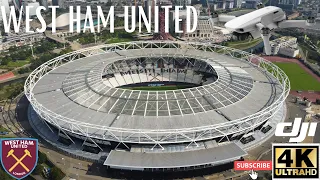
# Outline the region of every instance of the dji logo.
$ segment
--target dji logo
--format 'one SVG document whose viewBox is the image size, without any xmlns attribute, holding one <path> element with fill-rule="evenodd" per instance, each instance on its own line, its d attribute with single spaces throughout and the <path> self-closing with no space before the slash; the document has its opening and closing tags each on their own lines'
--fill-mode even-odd
<svg viewBox="0 0 320 180">
<path fill-rule="evenodd" d="M 280 136 L 291 137 L 293 138 L 290 138 L 289 142 L 301 142 L 306 138 L 307 134 L 312 137 L 315 135 L 317 124 L 316 122 L 310 122 L 312 123 L 305 122 L 301 123 L 302 119 L 300 118 L 295 118 L 294 122 L 293 123 L 291 122 L 280 123 L 278 124 L 275 132 L 275 136 Z M 292 131 L 290 132 L 284 132 L 285 128 L 286 127 L 292 127 Z M 309 132 L 308 130 L 309 128 Z"/>
</svg>

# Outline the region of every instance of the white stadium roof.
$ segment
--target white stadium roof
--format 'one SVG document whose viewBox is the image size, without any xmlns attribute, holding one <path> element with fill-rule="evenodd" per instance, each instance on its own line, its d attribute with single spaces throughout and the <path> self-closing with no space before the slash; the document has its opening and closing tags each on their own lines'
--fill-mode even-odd
<svg viewBox="0 0 320 180">
<path fill-rule="evenodd" d="M 91 48 L 72 53 L 56 59 L 49 63 L 61 60 L 70 62 L 62 64 L 60 63 L 54 64 L 55 68 L 42 75 L 37 75 L 38 80 L 34 86 L 29 78 L 26 83 L 26 93 L 35 110 L 49 122 L 60 128 L 77 133 L 85 134 L 96 138 L 104 138 L 116 141 L 118 136 L 128 136 L 122 141 L 148 141 L 152 138 L 164 138 L 163 141 L 174 142 L 182 142 L 187 141 L 188 132 L 192 134 L 210 130 L 210 133 L 203 133 L 200 139 L 207 139 L 252 129 L 268 119 L 278 108 L 282 103 L 288 92 L 287 85 L 288 80 L 281 70 L 258 57 L 254 60 L 260 61 L 261 65 L 271 70 L 277 71 L 277 78 L 284 78 L 279 81 L 267 71 L 243 59 L 231 57 L 225 54 L 235 55 L 231 49 L 223 54 L 202 50 L 208 48 L 225 48 L 214 45 L 202 44 L 188 44 L 184 42 L 130 42 Z M 103 72 L 108 64 L 113 64 L 117 61 L 134 59 L 139 57 L 173 57 L 195 58 L 204 61 L 216 71 L 218 78 L 215 82 L 206 85 L 193 88 L 170 91 L 135 91 L 116 87 L 124 83 L 128 84 L 142 82 L 149 77 L 145 74 L 116 75 L 107 82 L 102 79 Z M 49 67 L 45 64 L 33 73 L 42 73 L 41 68 Z M 247 58 L 255 56 L 240 51 Z M 124 72 L 134 67 L 122 66 Z M 170 47 L 156 48 L 162 44 Z M 29 94 L 29 86 L 33 88 Z M 177 133 L 177 136 L 169 135 Z M 175 75 L 178 80 L 179 75 Z"/>
<path fill-rule="evenodd" d="M 122 151 L 118 151 L 112 150 L 108 156 L 104 164 L 112 167 L 122 169 L 126 168 L 130 169 L 149 168 L 172 168 L 189 167 L 210 164 L 214 166 L 229 162 L 235 160 L 239 159 L 247 154 L 244 150 L 234 143 L 223 145 L 215 147 L 216 148 L 203 149 L 196 151 L 188 151 L 172 153 L 173 152 L 165 153 L 135 153 Z"/>
</svg>

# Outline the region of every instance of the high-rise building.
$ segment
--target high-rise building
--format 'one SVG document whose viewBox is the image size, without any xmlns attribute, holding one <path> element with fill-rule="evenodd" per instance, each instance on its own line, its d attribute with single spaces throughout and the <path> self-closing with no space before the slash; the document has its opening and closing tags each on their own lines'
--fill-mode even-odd
<svg viewBox="0 0 320 180">
<path fill-rule="evenodd" d="M 149 18 L 149 7 L 153 6 L 152 5 L 152 0 L 145 0 L 144 3 L 144 10 L 146 15 L 148 19 L 152 18 L 152 13 L 151 11 L 151 15 Z"/>
<path fill-rule="evenodd" d="M 9 14 L 10 10 L 9 4 L 9 0 L 0 0 L 0 6 L 4 6 L 5 8 L 6 15 L 7 14 Z M 2 21 L 3 20 L 2 13 L 0 13 L 0 21 Z"/>
<path fill-rule="evenodd" d="M 22 0 L 12 0 L 13 4 L 14 5 L 16 9 L 20 9 L 22 5 Z"/>
<path fill-rule="evenodd" d="M 244 0 L 235 0 L 234 3 L 235 3 L 234 6 L 236 8 L 241 8 L 243 1 Z"/>
<path fill-rule="evenodd" d="M 258 4 L 259 2 L 260 4 L 260 0 L 246 0 L 243 6 L 245 7 L 243 8 L 252 9 L 256 9 Z"/>
<path fill-rule="evenodd" d="M 46 7 L 44 8 L 48 8 L 48 0 L 40 0 L 40 5 Z"/>
<path fill-rule="evenodd" d="M 24 3 L 22 4 L 24 9 L 24 14 L 25 12 L 26 6 L 29 6 L 30 8 L 29 13 L 29 17 L 31 17 L 36 15 L 36 10 L 40 5 L 40 3 L 35 1 L 36 0 L 27 0 L 22 2 Z"/>
<path fill-rule="evenodd" d="M 52 5 L 54 6 L 58 6 L 59 4 L 59 0 L 52 0 Z"/>
<path fill-rule="evenodd" d="M 297 6 L 301 4 L 302 0 L 295 0 L 295 6 Z"/>
<path fill-rule="evenodd" d="M 279 7 L 283 9 L 284 10 L 289 10 L 289 11 L 293 10 L 294 6 L 295 8 L 296 0 L 280 0 L 276 1 L 274 0 L 270 2 L 271 5 Z"/>
<path fill-rule="evenodd" d="M 274 55 L 280 54 L 291 57 L 295 57 L 299 52 L 299 51 L 297 48 L 297 38 L 288 36 L 285 36 L 274 40 L 270 42 L 271 50 L 271 54 Z"/>
</svg>

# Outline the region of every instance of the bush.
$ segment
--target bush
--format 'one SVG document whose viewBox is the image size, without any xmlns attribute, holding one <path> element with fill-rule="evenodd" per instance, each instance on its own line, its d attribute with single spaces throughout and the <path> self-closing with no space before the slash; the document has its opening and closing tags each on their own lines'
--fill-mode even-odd
<svg viewBox="0 0 320 180">
<path fill-rule="evenodd" d="M 38 151 L 38 164 L 42 164 L 47 162 L 47 158 L 46 154 L 42 153 L 43 152 Z"/>
<path fill-rule="evenodd" d="M 14 178 L 13 178 L 9 175 L 3 170 L 2 166 L 0 166 L 0 179 L 3 180 L 14 180 Z"/>
<path fill-rule="evenodd" d="M 22 74 L 27 73 L 31 71 L 29 67 L 25 67 L 27 68 L 20 68 L 18 71 L 19 74 Z"/>
<path fill-rule="evenodd" d="M 55 167 L 54 166 L 51 170 L 50 179 L 53 180 L 60 180 L 64 178 L 65 176 L 65 175 L 59 168 Z"/>
<path fill-rule="evenodd" d="M 44 63 L 58 56 L 58 54 L 52 53 L 46 53 L 44 54 L 38 58 L 34 59 L 31 59 L 31 62 L 30 69 L 33 70 L 35 69 Z"/>
<path fill-rule="evenodd" d="M 2 94 L 0 97 L 1 100 L 6 99 L 11 99 L 15 97 L 21 93 L 22 92 L 23 92 L 24 87 L 24 83 L 22 82 L 16 82 L 18 83 L 14 83 L 0 87 L 0 91 Z"/>
<path fill-rule="evenodd" d="M 32 173 L 32 174 L 37 175 L 41 175 L 43 170 L 43 166 L 40 164 L 38 164 Z"/>
</svg>

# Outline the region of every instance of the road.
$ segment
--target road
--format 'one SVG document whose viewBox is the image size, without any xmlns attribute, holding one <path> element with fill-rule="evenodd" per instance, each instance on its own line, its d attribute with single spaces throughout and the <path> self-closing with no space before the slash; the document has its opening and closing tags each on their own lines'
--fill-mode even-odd
<svg viewBox="0 0 320 180">
<path fill-rule="evenodd" d="M 244 159 L 249 160 L 265 160 L 269 161 L 272 160 L 272 143 L 288 143 L 290 138 L 286 137 L 279 137 L 273 136 L 265 142 L 260 146 L 252 150 L 248 151 L 249 156 Z M 298 105 L 294 103 L 293 103 L 295 98 L 291 95 L 290 94 L 286 101 L 287 107 L 287 116 L 285 122 L 289 122 L 293 121 L 296 117 L 305 117 L 306 112 L 302 109 L 306 108 L 302 105 Z M 259 177 L 263 177 L 265 173 L 271 173 L 271 171 L 259 171 Z M 246 179 L 247 180 L 251 179 L 248 174 L 247 176 L 242 177 L 238 180 L 242 179 Z"/>
<path fill-rule="evenodd" d="M 313 142 L 316 143 L 320 143 L 320 125 L 318 125 L 316 131 L 316 133 L 313 139 Z"/>
<path fill-rule="evenodd" d="M 115 174 L 108 175 L 108 173 L 102 165 L 94 164 L 76 159 L 70 157 L 55 151 L 53 147 L 45 141 L 40 138 L 32 129 L 27 118 L 27 111 L 29 104 L 28 99 L 24 96 L 20 99 L 10 101 L 6 103 L 6 112 L 2 113 L 1 119 L 9 128 L 14 133 L 19 137 L 34 137 L 39 139 L 40 151 L 47 154 L 49 160 L 54 164 L 65 172 L 67 176 L 65 179 L 72 178 L 77 179 L 92 180 L 107 179 L 106 177 L 115 177 Z M 249 156 L 244 159 L 248 160 L 271 160 L 271 153 L 272 143 L 279 143 L 288 142 L 288 138 L 278 137 L 273 136 L 265 142 L 260 146 L 252 150 L 248 151 Z M 287 106 L 288 108 L 286 121 L 291 121 L 298 117 L 304 117 L 305 113 L 303 110 L 304 106 L 298 105 L 293 103 L 294 97 L 290 95 L 287 100 Z M 237 173 L 243 174 L 243 172 L 234 172 Z M 241 179 L 245 179 L 246 175 Z M 217 174 L 223 174 L 222 172 Z M 20 131 L 22 129 L 25 131 Z"/>
<path fill-rule="evenodd" d="M 100 167 L 88 162 L 76 159 L 71 158 L 68 156 L 59 153 L 53 150 L 54 148 L 35 133 L 30 125 L 27 117 L 29 102 L 25 96 L 21 97 L 23 98 L 18 98 L 14 100 L 6 102 L 5 105 L 6 109 L 2 114 L 0 119 L 0 123 L 3 123 L 5 128 L 9 129 L 12 136 L 23 137 L 31 137 L 39 139 L 39 150 L 47 155 L 48 158 L 53 164 L 59 168 L 67 175 L 65 179 L 72 178 L 82 180 L 93 180 L 108 179 L 99 176 L 93 175 L 88 174 L 101 174 Z M 96 168 L 91 168 L 94 166 Z"/>
</svg>

